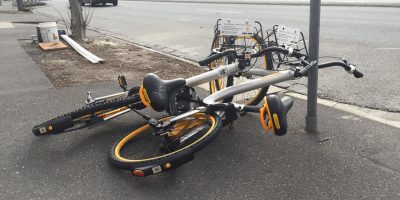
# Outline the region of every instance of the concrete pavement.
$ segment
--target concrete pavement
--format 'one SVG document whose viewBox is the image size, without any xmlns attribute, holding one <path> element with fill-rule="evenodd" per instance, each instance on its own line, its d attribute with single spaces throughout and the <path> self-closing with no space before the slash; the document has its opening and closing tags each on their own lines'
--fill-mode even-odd
<svg viewBox="0 0 400 200">
<path fill-rule="evenodd" d="M 26 38 L 30 38 L 31 35 L 34 35 L 33 29 L 27 29 L 27 27 L 32 28 L 32 25 L 25 24 L 11 23 L 12 21 L 14 22 L 23 21 L 27 23 L 32 22 L 48 21 L 48 18 L 41 16 L 24 13 L 17 13 L 12 14 L 0 12 L 0 39 L 1 43 L 0 50 L 0 58 L 1 62 L 0 72 L 3 76 L 0 81 L 0 94 L 5 95 L 15 93 L 23 93 L 27 91 L 36 91 L 46 89 L 53 87 L 49 81 L 39 68 L 35 65 L 30 56 L 26 54 L 24 49 L 19 44 L 17 39 Z M 7 2 L 3 2 L 3 10 L 8 7 Z"/>
<path fill-rule="evenodd" d="M 218 138 L 202 151 L 197 154 L 195 160 L 169 173 L 143 178 L 136 178 L 127 173 L 114 168 L 106 160 L 111 146 L 119 137 L 143 123 L 142 119 L 132 113 L 92 129 L 83 130 L 71 133 L 39 138 L 30 133 L 33 125 L 83 105 L 86 91 L 92 90 L 97 96 L 121 90 L 116 83 L 103 83 L 56 89 L 52 87 L 47 79 L 24 51 L 16 51 L 12 54 L 6 54 L 7 49 L 1 49 L 0 68 L 6 70 L 0 74 L 0 86 L 13 78 L 42 83 L 29 85 L 30 90 L 7 90 L 7 93 L 0 93 L 0 108 L 3 115 L 0 125 L 2 136 L 0 142 L 0 199 L 202 199 L 400 199 L 400 144 L 400 130 L 324 106 L 319 106 L 320 133 L 316 134 L 304 134 L 305 101 L 296 99 L 295 104 L 289 114 L 289 133 L 282 137 L 275 137 L 263 132 L 256 115 L 249 114 L 236 121 L 234 130 L 224 128 Z M 35 25 L 23 25 L 13 24 L 14 28 L 8 30 L 0 29 L 0 47 L 4 47 L 6 40 L 9 49 L 20 49 L 16 39 L 28 38 L 33 34 Z M 25 65 L 21 65 L 20 77 L 7 73 L 19 57 L 23 58 Z M 10 15 L 0 15 L 0 19 L 11 19 L 18 16 L 22 20 L 36 19 L 37 15 L 27 14 L 23 16 Z M 207 91 L 199 90 L 201 96 L 207 95 Z M 160 114 L 150 113 L 155 116 Z"/>
<path fill-rule="evenodd" d="M 169 2 L 192 3 L 208 3 L 229 4 L 244 4 L 267 5 L 309 5 L 310 1 L 308 0 L 128 0 L 131 1 L 141 1 L 164 2 Z M 339 0 L 341 1 L 333 0 L 321 0 L 321 6 L 350 6 L 373 7 L 400 7 L 400 0 L 381 0 L 383 1 L 375 0 L 356 0 L 358 1 L 350 0 Z"/>
</svg>

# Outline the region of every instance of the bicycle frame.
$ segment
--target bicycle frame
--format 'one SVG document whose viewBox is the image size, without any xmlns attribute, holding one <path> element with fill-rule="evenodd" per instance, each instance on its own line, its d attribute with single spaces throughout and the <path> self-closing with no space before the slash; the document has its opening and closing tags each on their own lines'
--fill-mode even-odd
<svg viewBox="0 0 400 200">
<path fill-rule="evenodd" d="M 252 80 L 236 85 L 231 86 L 221 90 L 203 99 L 203 102 L 206 104 L 211 105 L 219 103 L 218 101 L 231 96 L 245 92 L 260 88 L 265 87 L 281 82 L 294 79 L 294 71 L 290 69 L 281 71 L 276 71 L 255 69 L 253 70 L 251 69 L 244 74 L 260 76 L 262 77 Z M 238 68 L 238 63 L 234 63 L 232 64 L 223 66 L 214 70 L 205 73 L 186 79 L 187 86 L 194 86 L 214 80 L 223 76 L 233 75 L 237 73 L 243 71 Z M 207 107 L 200 107 L 196 109 L 182 114 L 181 114 L 170 119 L 169 121 L 173 122 L 196 113 L 205 111 Z M 233 103 L 236 109 L 241 110 L 246 106 L 242 104 Z"/>
<path fill-rule="evenodd" d="M 245 92 L 264 87 L 280 82 L 288 80 L 294 79 L 294 74 L 293 70 L 275 71 L 260 69 L 256 69 L 244 70 L 239 68 L 239 63 L 232 63 L 198 75 L 185 79 L 187 85 L 193 87 L 231 75 L 237 75 L 235 74 L 245 71 L 242 76 L 250 75 L 257 76 L 261 77 L 253 80 L 223 89 L 207 97 L 203 100 L 207 105 L 216 104 L 218 101 L 231 96 Z M 205 111 L 206 107 L 200 107 L 196 109 L 182 114 L 181 114 L 170 119 L 171 122 L 175 121 L 199 112 Z M 95 102 L 115 97 L 119 97 L 128 95 L 128 91 L 97 98 L 96 98 L 89 102 Z M 129 108 L 116 113 L 104 119 L 105 120 L 111 119 L 117 117 L 130 111 Z M 236 109 L 241 110 L 246 105 L 234 103 Z M 92 97 L 88 98 L 88 100 Z"/>
</svg>

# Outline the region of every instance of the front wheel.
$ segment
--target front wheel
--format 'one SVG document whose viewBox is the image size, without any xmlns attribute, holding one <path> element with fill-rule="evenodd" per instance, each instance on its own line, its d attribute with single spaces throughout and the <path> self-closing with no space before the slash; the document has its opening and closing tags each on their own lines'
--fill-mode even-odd
<svg viewBox="0 0 400 200">
<path fill-rule="evenodd" d="M 114 1 L 113 4 L 113 6 L 117 6 L 118 5 L 118 1 Z"/>
<path fill-rule="evenodd" d="M 123 137 L 117 142 L 113 146 L 110 153 L 110 159 L 113 165 L 121 169 L 132 170 L 139 168 L 151 166 L 156 166 L 163 171 L 165 168 L 175 168 L 174 161 L 178 160 L 188 154 L 193 154 L 204 147 L 216 138 L 222 125 L 221 118 L 216 114 L 197 113 L 179 120 L 175 122 L 169 131 L 162 134 L 155 134 L 155 130 L 149 125 L 145 125 L 137 129 Z M 160 120 L 164 122 L 168 121 L 169 117 Z"/>
</svg>

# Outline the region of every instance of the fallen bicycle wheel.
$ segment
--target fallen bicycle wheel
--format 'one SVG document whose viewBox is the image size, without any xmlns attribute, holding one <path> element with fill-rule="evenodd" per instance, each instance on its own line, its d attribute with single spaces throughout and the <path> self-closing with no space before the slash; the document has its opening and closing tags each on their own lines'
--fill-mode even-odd
<svg viewBox="0 0 400 200">
<path fill-rule="evenodd" d="M 37 136 L 42 136 L 52 134 L 56 134 L 73 131 L 88 127 L 103 121 L 107 120 L 125 113 L 130 111 L 130 109 L 140 109 L 144 107 L 142 103 L 138 94 L 129 96 L 116 98 L 112 100 L 106 101 L 90 104 L 72 112 L 65 114 L 33 127 L 32 132 Z"/>
<path fill-rule="evenodd" d="M 210 115 L 202 113 L 196 113 L 196 114 L 183 118 L 175 122 L 161 132 L 147 124 L 131 132 L 123 137 L 113 145 L 110 154 L 110 159 L 112 164 L 119 168 L 132 171 L 135 176 L 145 176 L 173 169 L 193 159 L 195 152 L 200 150 L 216 138 L 222 125 L 222 122 L 219 116 L 215 114 Z M 167 124 L 170 117 L 160 119 Z"/>
</svg>

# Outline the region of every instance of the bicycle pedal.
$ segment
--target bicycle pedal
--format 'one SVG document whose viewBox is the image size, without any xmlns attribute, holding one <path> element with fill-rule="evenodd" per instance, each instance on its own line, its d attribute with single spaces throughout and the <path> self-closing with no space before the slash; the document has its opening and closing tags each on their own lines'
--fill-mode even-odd
<svg viewBox="0 0 400 200">
<path fill-rule="evenodd" d="M 125 76 L 121 75 L 122 76 L 118 76 L 118 81 L 119 85 L 123 90 L 124 91 L 128 90 L 127 89 L 127 84 Z"/>
</svg>

